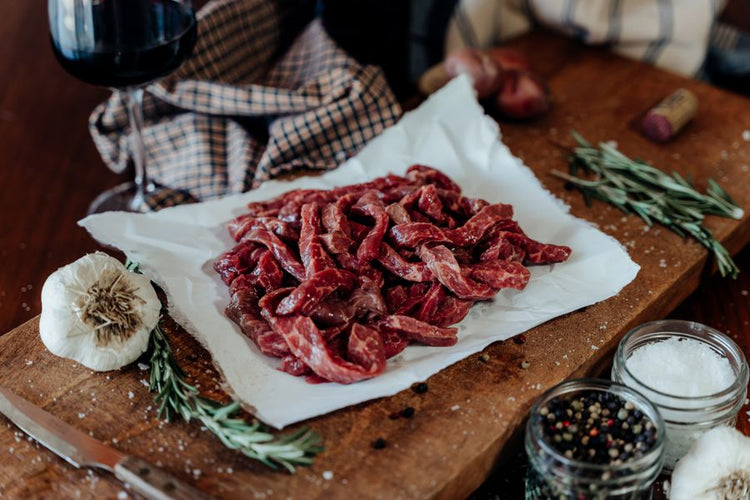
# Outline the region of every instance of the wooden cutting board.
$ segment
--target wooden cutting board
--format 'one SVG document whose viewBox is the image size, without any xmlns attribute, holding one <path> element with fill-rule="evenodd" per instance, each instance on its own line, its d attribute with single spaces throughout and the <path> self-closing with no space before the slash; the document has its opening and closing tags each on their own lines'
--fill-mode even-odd
<svg viewBox="0 0 750 500">
<path fill-rule="evenodd" d="M 585 208 L 578 193 L 563 190 L 562 183 L 549 175 L 551 168 L 566 169 L 565 154 L 557 145 L 570 145 L 569 131 L 574 128 L 593 141 L 616 139 L 622 152 L 692 176 L 700 187 L 712 176 L 723 184 L 747 212 L 750 208 L 750 142 L 743 141 L 743 132 L 750 129 L 750 101 L 712 87 L 546 34 L 536 33 L 513 44 L 530 55 L 549 83 L 555 104 L 552 112 L 541 120 L 526 124 L 502 124 L 503 141 L 534 170 L 545 186 L 571 206 L 572 213 L 595 224 L 619 240 L 642 267 L 638 277 L 616 297 L 556 319 L 527 332 L 525 343 L 499 342 L 487 348 L 488 361 L 474 355 L 429 378 L 425 395 L 406 390 L 394 396 L 361 404 L 306 422 L 324 437 L 326 450 L 311 468 L 300 468 L 296 476 L 271 470 L 223 447 L 214 437 L 194 424 L 160 422 L 146 387 L 147 365 L 136 365 L 104 375 L 48 354 L 39 340 L 36 318 L 0 338 L 0 382 L 75 426 L 125 452 L 153 462 L 214 496 L 230 498 L 458 498 L 468 495 L 485 479 L 514 436 L 518 436 L 533 399 L 546 389 L 567 378 L 601 373 L 609 362 L 621 336 L 637 324 L 664 316 L 692 292 L 707 271 L 707 252 L 696 243 L 681 239 L 663 228 L 648 229 L 641 221 L 600 203 Z M 131 493 L 107 474 L 76 469 L 34 444 L 4 419 L 0 418 L 0 490 L 4 497 L 113 498 Z M 700 100 L 699 116 L 674 141 L 661 146 L 642 137 L 636 124 L 644 111 L 680 86 L 693 90 Z M 204 392 L 222 398 L 209 357 L 194 340 L 170 323 L 166 326 L 179 360 Z M 750 240 L 750 222 L 747 217 L 739 222 L 709 217 L 707 225 L 734 254 Z M 411 405 L 416 411 L 411 419 L 388 419 L 388 415 Z M 380 437 L 388 442 L 384 449 L 374 450 L 370 442 Z"/>
</svg>

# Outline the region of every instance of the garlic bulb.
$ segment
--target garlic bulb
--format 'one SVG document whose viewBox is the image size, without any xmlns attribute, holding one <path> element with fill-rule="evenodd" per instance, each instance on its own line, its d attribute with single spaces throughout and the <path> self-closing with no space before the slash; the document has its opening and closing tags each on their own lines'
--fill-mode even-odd
<svg viewBox="0 0 750 500">
<path fill-rule="evenodd" d="M 692 446 L 687 454 L 678 461 L 672 476 L 672 484 L 669 496 L 670 500 L 750 500 L 750 438 L 745 436 L 735 429 L 723 425 L 705 432 Z"/>
<path fill-rule="evenodd" d="M 136 360 L 147 348 L 150 333 L 158 321 L 161 304 L 148 278 L 128 271 L 118 260 L 102 252 L 96 252 L 85 256 L 72 263 L 57 270 L 48 277 L 42 289 L 42 310 L 39 327 L 42 341 L 53 354 L 72 359 L 93 370 L 102 371 L 117 369 Z"/>
</svg>

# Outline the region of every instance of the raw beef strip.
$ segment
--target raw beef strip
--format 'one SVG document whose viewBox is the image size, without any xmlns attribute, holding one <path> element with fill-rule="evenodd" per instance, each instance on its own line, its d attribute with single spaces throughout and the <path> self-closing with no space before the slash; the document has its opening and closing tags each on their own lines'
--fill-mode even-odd
<svg viewBox="0 0 750 500">
<path fill-rule="evenodd" d="M 290 224 L 298 226 L 300 223 L 300 212 L 303 202 L 295 200 L 291 200 L 284 204 L 279 211 L 278 218 Z"/>
<path fill-rule="evenodd" d="M 460 298 L 475 300 L 485 300 L 491 298 L 496 294 L 496 290 L 489 286 L 484 284 L 475 282 L 463 276 L 460 267 L 453 254 L 449 249 L 442 245 L 431 248 L 422 245 L 418 251 L 419 257 L 426 263 L 428 268 L 432 273 L 443 285 Z"/>
<path fill-rule="evenodd" d="M 290 350 L 283 336 L 271 329 L 267 322 L 263 321 L 264 328 L 258 326 L 257 337 L 254 339 L 260 350 L 266 355 L 274 357 L 282 357 L 289 354 Z"/>
<path fill-rule="evenodd" d="M 483 199 L 477 198 L 471 198 L 462 196 L 458 199 L 460 204 L 463 209 L 463 213 L 467 216 L 472 216 L 477 214 L 484 208 L 490 205 L 490 203 Z"/>
<path fill-rule="evenodd" d="M 246 214 L 236 218 L 227 225 L 230 235 L 235 241 L 240 241 L 242 237 L 253 228 L 258 227 L 269 229 L 282 239 L 289 241 L 296 241 L 299 237 L 299 232 L 290 224 L 275 217 L 258 217 Z"/>
<path fill-rule="evenodd" d="M 350 220 L 349 223 L 352 238 L 356 243 L 361 244 L 365 238 L 371 232 L 371 227 L 361 224 L 354 220 Z"/>
<path fill-rule="evenodd" d="M 411 222 L 411 218 L 409 213 L 403 205 L 399 203 L 391 203 L 385 208 L 386 212 L 392 220 L 394 224 L 403 224 Z"/>
<path fill-rule="evenodd" d="M 571 251 L 570 247 L 559 245 L 541 243 L 526 237 L 522 240 L 519 236 L 519 245 L 527 252 L 524 261 L 533 264 L 548 264 L 566 261 L 570 255 Z"/>
<path fill-rule="evenodd" d="M 311 369 L 302 361 L 293 355 L 290 354 L 283 357 L 280 365 L 278 369 L 285 372 L 295 376 L 303 376 L 312 373 Z"/>
<path fill-rule="evenodd" d="M 422 262 L 407 262 L 391 247 L 387 243 L 382 243 L 380 254 L 377 261 L 387 270 L 393 274 L 405 280 L 415 282 L 422 282 L 431 280 L 433 276 L 427 265 Z"/>
<path fill-rule="evenodd" d="M 330 344 L 333 340 L 341 338 L 340 336 L 346 333 L 346 331 L 351 329 L 352 322 L 350 321 L 343 324 L 337 326 L 333 326 L 326 328 L 321 328 L 320 330 L 321 334 L 326 341 Z"/>
<path fill-rule="evenodd" d="M 447 327 L 455 324 L 461 321 L 469 312 L 471 307 L 474 302 L 471 300 L 460 299 L 450 294 L 446 294 L 443 300 L 440 304 L 434 316 L 431 318 L 430 323 L 440 327 Z"/>
<path fill-rule="evenodd" d="M 380 245 L 387 230 L 389 221 L 389 217 L 385 211 L 385 207 L 382 201 L 378 199 L 376 194 L 369 190 L 352 208 L 352 213 L 366 215 L 374 219 L 374 226 L 364 238 L 361 243 L 357 251 L 357 258 L 361 266 L 377 258 L 380 250 Z"/>
<path fill-rule="evenodd" d="M 330 268 L 322 271 L 305 280 L 280 302 L 276 310 L 277 315 L 287 316 L 294 314 L 310 314 L 321 301 L 339 288 L 350 291 L 358 284 L 357 276 L 351 272 L 334 268 Z"/>
<path fill-rule="evenodd" d="M 225 284 L 230 285 L 236 277 L 252 270 L 255 266 L 260 255 L 257 251 L 263 247 L 252 242 L 245 242 L 237 245 L 231 250 L 218 257 L 214 262 L 213 266 L 215 270 L 221 277 Z"/>
<path fill-rule="evenodd" d="M 251 284 L 264 288 L 267 292 L 279 288 L 282 284 L 284 274 L 283 271 L 271 252 L 263 248 L 261 256 L 253 272 L 248 275 Z"/>
<path fill-rule="evenodd" d="M 383 272 L 371 265 L 360 265 L 357 271 L 358 275 L 358 280 L 361 286 L 373 285 L 378 287 L 382 287 L 384 283 L 384 279 Z"/>
<path fill-rule="evenodd" d="M 439 346 L 447 346 L 454 345 L 457 341 L 456 334 L 458 329 L 454 328 L 445 328 L 437 327 L 411 317 L 402 315 L 389 315 L 380 320 L 379 325 L 384 328 L 397 331 L 406 337 L 426 345 Z"/>
<path fill-rule="evenodd" d="M 279 303 L 295 289 L 294 287 L 283 287 L 267 293 L 259 300 L 258 304 L 262 313 L 264 310 L 275 311 Z"/>
<path fill-rule="evenodd" d="M 230 301 L 225 310 L 226 315 L 235 322 L 239 324 L 244 314 L 260 320 L 260 309 L 258 303 L 259 298 L 257 293 L 252 286 L 247 285 L 243 287 L 239 287 L 232 291 Z M 239 279 L 244 279 L 244 276 Z"/>
<path fill-rule="evenodd" d="M 442 230 L 433 224 L 421 222 L 411 222 L 392 226 L 388 232 L 389 238 L 397 248 L 415 248 L 424 243 L 446 243 L 450 242 Z"/>
<path fill-rule="evenodd" d="M 499 220 L 512 218 L 513 213 L 512 206 L 505 204 L 493 204 L 483 208 L 475 215 L 470 218 L 463 226 L 453 229 L 445 231 L 446 236 L 457 246 L 462 247 L 475 245 Z"/>
<path fill-rule="evenodd" d="M 425 296 L 424 300 L 422 301 L 421 306 L 415 315 L 418 320 L 434 324 L 436 323 L 432 319 L 438 311 L 440 304 L 444 301 L 446 294 L 445 289 L 441 283 L 437 282 L 433 282 L 432 286 Z"/>
<path fill-rule="evenodd" d="M 382 339 L 377 331 L 356 322 L 352 327 L 348 344 L 348 355 L 350 360 L 364 368 L 366 370 L 380 372 L 384 371 L 386 360 L 384 346 Z"/>
<path fill-rule="evenodd" d="M 380 374 L 385 368 L 385 358 L 382 340 L 375 330 L 368 328 L 358 329 L 351 346 L 350 353 L 356 354 L 359 364 L 341 359 L 333 355 L 320 332 L 311 319 L 304 316 L 270 318 L 274 331 L 281 332 L 294 355 L 310 367 L 315 374 L 327 380 L 343 384 L 347 384 L 374 377 Z M 372 348 L 380 341 L 380 348 Z"/>
<path fill-rule="evenodd" d="M 423 302 L 430 287 L 429 283 L 415 283 L 409 286 L 396 285 L 386 290 L 385 299 L 388 310 L 391 314 L 410 314 Z"/>
<path fill-rule="evenodd" d="M 236 288 L 225 311 L 228 317 L 239 325 L 243 333 L 255 343 L 264 354 L 274 357 L 279 357 L 289 353 L 285 340 L 271 329 L 267 322 L 261 319 L 260 311 L 258 307 L 258 296 L 254 289 L 249 286 Z"/>
<path fill-rule="evenodd" d="M 344 207 L 348 202 L 343 198 L 334 203 L 328 204 L 322 208 L 321 215 L 321 221 L 324 227 L 327 232 L 341 232 L 346 236 L 350 236 L 349 224 L 344 211 Z M 357 198 L 351 197 L 351 204 L 356 203 Z"/>
<path fill-rule="evenodd" d="M 417 204 L 418 209 L 428 217 L 438 223 L 443 223 L 446 219 L 446 215 L 443 210 L 443 206 L 437 192 L 435 185 L 429 184 L 420 188 L 420 195 Z"/>
<path fill-rule="evenodd" d="M 387 360 L 400 353 L 409 345 L 410 341 L 396 330 L 387 329 L 376 324 L 375 326 L 377 327 L 384 345 L 384 353 Z"/>
<path fill-rule="evenodd" d="M 440 188 L 459 193 L 461 192 L 461 188 L 446 175 L 436 169 L 422 165 L 415 164 L 409 167 L 406 173 L 408 178 L 416 182 L 423 184 L 434 184 Z"/>
<path fill-rule="evenodd" d="M 307 203 L 301 207 L 301 220 L 302 226 L 300 231 L 299 244 L 299 251 L 302 262 L 305 268 L 305 276 L 309 279 L 314 275 L 326 269 L 336 267 L 334 261 L 325 251 L 318 237 L 320 234 L 320 218 L 319 209 L 317 203 Z"/>
<path fill-rule="evenodd" d="M 493 238 L 504 238 L 517 247 L 522 249 L 525 253 L 524 261 L 531 264 L 547 264 L 565 261 L 569 256 L 571 252 L 570 247 L 558 245 L 541 243 L 528 237 L 517 222 L 513 220 L 504 220 L 496 225 L 487 235 Z"/>
<path fill-rule="evenodd" d="M 358 318 L 384 315 L 389 314 L 386 305 L 380 290 L 381 286 L 368 282 L 361 285 L 353 290 L 348 300 L 350 305 L 354 308 L 355 313 Z"/>
<path fill-rule="evenodd" d="M 285 270 L 295 278 L 301 281 L 305 279 L 305 271 L 304 267 L 296 258 L 287 245 L 280 240 L 275 234 L 266 229 L 254 228 L 243 237 L 243 241 L 252 241 L 266 246 Z"/>
<path fill-rule="evenodd" d="M 309 315 L 318 325 L 331 326 L 336 326 L 345 324 L 353 318 L 355 313 L 355 307 L 346 300 L 329 296 L 329 297 L 321 301 Z"/>
<path fill-rule="evenodd" d="M 353 243 L 353 241 L 341 231 L 337 231 L 330 233 L 326 233 L 319 236 L 319 240 L 330 254 L 339 254 L 348 252 Z"/>
<path fill-rule="evenodd" d="M 476 280 L 497 289 L 508 288 L 512 288 L 520 290 L 524 289 L 528 282 L 530 277 L 530 272 L 520 262 L 501 260 L 495 260 L 476 264 L 471 267 L 470 276 Z"/>
<path fill-rule="evenodd" d="M 520 248 L 514 245 L 502 236 L 497 236 L 494 240 L 481 254 L 479 258 L 480 262 L 489 261 L 500 259 L 519 262 L 523 262 L 526 253 Z"/>
</svg>

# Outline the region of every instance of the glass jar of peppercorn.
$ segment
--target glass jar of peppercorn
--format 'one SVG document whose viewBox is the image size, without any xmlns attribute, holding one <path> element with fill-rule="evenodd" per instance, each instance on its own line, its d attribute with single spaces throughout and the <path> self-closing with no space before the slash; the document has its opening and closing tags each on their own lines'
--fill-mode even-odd
<svg viewBox="0 0 750 500">
<path fill-rule="evenodd" d="M 532 407 L 526 429 L 525 446 L 529 461 L 529 468 L 526 479 L 526 499 L 625 500 L 651 499 L 651 485 L 662 469 L 665 430 L 663 420 L 654 406 L 639 393 L 623 385 L 606 380 L 579 379 L 561 383 L 540 396 Z"/>
</svg>

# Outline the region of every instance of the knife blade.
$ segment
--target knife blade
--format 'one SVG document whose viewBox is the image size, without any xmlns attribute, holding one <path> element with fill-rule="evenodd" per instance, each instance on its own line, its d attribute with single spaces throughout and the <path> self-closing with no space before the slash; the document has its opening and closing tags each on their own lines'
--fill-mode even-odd
<svg viewBox="0 0 750 500">
<path fill-rule="evenodd" d="M 77 468 L 90 467 L 104 469 L 113 473 L 120 480 L 130 484 L 135 491 L 152 500 L 183 499 L 209 499 L 210 497 L 163 471 L 140 459 L 125 454 L 102 443 L 14 393 L 5 387 L 0 386 L 0 412 L 27 434 L 44 446 Z"/>
</svg>

